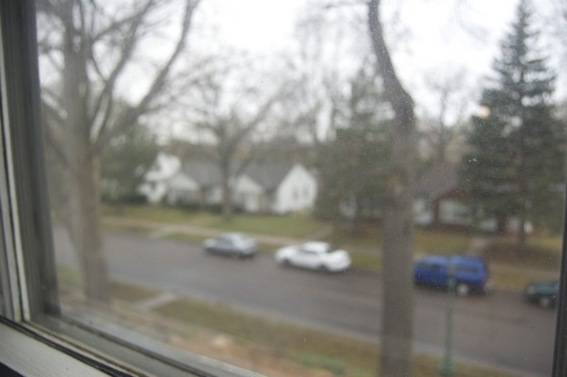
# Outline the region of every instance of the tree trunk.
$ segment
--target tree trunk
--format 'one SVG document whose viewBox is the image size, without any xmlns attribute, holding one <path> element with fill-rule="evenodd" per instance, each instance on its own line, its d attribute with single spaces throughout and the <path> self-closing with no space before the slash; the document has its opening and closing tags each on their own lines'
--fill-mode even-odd
<svg viewBox="0 0 567 377">
<path fill-rule="evenodd" d="M 412 366 L 413 318 L 414 298 L 412 273 L 414 238 L 414 220 L 413 209 L 416 141 L 414 103 L 412 98 L 402 85 L 397 75 L 386 44 L 380 19 L 380 0 L 368 0 L 368 30 L 379 73 L 382 79 L 384 94 L 394 113 L 392 139 L 391 172 L 385 186 L 383 258 L 382 342 L 380 366 L 380 377 L 411 376 Z"/>
<path fill-rule="evenodd" d="M 438 227 L 441 225 L 440 212 L 440 199 L 436 199 L 432 201 L 432 223 L 433 227 Z"/>
<path fill-rule="evenodd" d="M 77 42 L 75 32 L 67 27 L 64 36 L 64 60 L 65 70 L 62 76 L 63 86 L 63 98 L 66 115 L 63 149 L 69 166 L 66 170 L 67 180 L 66 184 L 69 194 L 66 211 L 67 226 L 74 249 L 77 254 L 84 283 L 85 294 L 88 300 L 100 302 L 109 302 L 110 296 L 108 273 L 102 249 L 100 222 L 99 169 L 99 156 L 93 149 L 91 141 L 91 127 L 87 111 L 86 91 L 88 78 L 86 70 L 86 59 L 85 50 Z M 67 7 L 67 23 L 72 24 L 72 7 Z"/>
<path fill-rule="evenodd" d="M 230 221 L 232 218 L 232 214 L 233 210 L 232 205 L 232 194 L 230 170 L 230 166 L 223 166 L 221 169 L 222 200 L 222 216 L 225 221 Z"/>
<path fill-rule="evenodd" d="M 413 158 L 415 149 L 415 138 L 411 130 L 414 120 L 412 113 L 407 116 L 396 121 L 393 138 L 392 161 L 394 165 L 392 173 L 386 186 L 384 219 L 383 262 L 383 305 L 381 365 L 381 376 L 385 377 L 396 376 L 411 376 L 413 323 L 413 284 L 412 273 L 414 238 L 413 194 L 414 168 Z"/>
<path fill-rule="evenodd" d="M 504 215 L 497 215 L 496 218 L 496 232 L 499 234 L 505 234 L 507 230 L 507 217 Z"/>
<path fill-rule="evenodd" d="M 356 196 L 355 194 L 353 204 L 354 202 L 354 208 L 352 216 L 349 223 L 350 223 L 350 232 L 353 236 L 357 234 L 358 234 L 359 230 L 360 222 L 360 201 L 357 195 Z"/>
<path fill-rule="evenodd" d="M 518 222 L 517 237 L 518 247 L 518 251 L 521 252 L 525 248 L 527 240 L 526 225 L 526 219 L 524 214 L 522 212 L 519 217 Z"/>
<path fill-rule="evenodd" d="M 90 153 L 85 153 L 79 172 L 70 175 L 69 224 L 70 236 L 79 261 L 80 269 L 84 283 L 85 295 L 89 301 L 107 303 L 110 299 L 110 287 L 107 267 L 102 245 L 100 217 L 99 188 L 99 170 L 98 159 Z"/>
</svg>

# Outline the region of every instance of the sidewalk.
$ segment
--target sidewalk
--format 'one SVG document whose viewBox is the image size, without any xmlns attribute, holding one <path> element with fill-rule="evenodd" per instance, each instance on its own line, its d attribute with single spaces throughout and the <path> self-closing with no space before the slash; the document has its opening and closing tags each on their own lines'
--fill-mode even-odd
<svg viewBox="0 0 567 377">
<path fill-rule="evenodd" d="M 197 237 L 214 237 L 230 231 L 221 229 L 217 229 L 184 224 L 166 224 L 159 222 L 145 220 L 127 219 L 115 217 L 105 217 L 103 223 L 112 227 L 138 229 L 149 232 L 152 237 L 160 238 L 178 234 Z M 318 239 L 326 236 L 321 234 L 314 234 L 313 237 L 307 237 L 303 239 L 265 235 L 250 233 L 246 233 L 250 236 L 254 238 L 259 242 L 277 246 L 283 246 L 300 243 L 304 242 L 309 239 Z"/>
</svg>

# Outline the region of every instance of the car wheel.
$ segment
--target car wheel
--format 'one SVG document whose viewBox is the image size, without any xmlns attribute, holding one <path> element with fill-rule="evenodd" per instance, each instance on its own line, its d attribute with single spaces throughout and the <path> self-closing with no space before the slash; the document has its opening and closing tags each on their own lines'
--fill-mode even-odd
<svg viewBox="0 0 567 377">
<path fill-rule="evenodd" d="M 292 265 L 291 264 L 290 261 L 286 258 L 279 260 L 279 264 L 284 267 L 288 267 Z"/>
<path fill-rule="evenodd" d="M 552 302 L 550 298 L 548 297 L 540 297 L 538 301 L 539 305 L 544 308 L 549 308 L 552 306 Z"/>
<path fill-rule="evenodd" d="M 462 283 L 458 283 L 456 287 L 456 295 L 461 297 L 466 296 L 470 293 L 470 287 L 466 284 Z"/>
</svg>

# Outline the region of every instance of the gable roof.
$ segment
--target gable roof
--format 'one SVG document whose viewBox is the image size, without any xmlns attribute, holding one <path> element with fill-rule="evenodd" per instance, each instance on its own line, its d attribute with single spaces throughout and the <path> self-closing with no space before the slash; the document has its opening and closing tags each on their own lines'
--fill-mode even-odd
<svg viewBox="0 0 567 377">
<path fill-rule="evenodd" d="M 429 169 L 422 173 L 417 180 L 416 185 L 416 196 L 423 196 L 430 199 L 435 199 L 454 190 L 458 187 L 458 174 L 456 165 L 448 162 L 442 162 L 434 165 Z"/>
<path fill-rule="evenodd" d="M 221 174 L 219 169 L 217 165 L 208 161 L 190 160 L 192 161 L 184 162 L 182 165 L 181 171 L 185 174 L 191 178 L 200 186 L 205 187 L 209 187 L 221 184 Z"/>
<path fill-rule="evenodd" d="M 246 167 L 244 174 L 260 185 L 263 188 L 268 191 L 273 191 L 280 185 L 292 167 L 292 163 L 270 162 L 253 162 Z"/>
<path fill-rule="evenodd" d="M 290 163 L 268 162 L 251 162 L 242 173 L 260 186 L 267 191 L 273 191 L 278 187 L 291 169 L 293 165 Z M 209 161 L 201 160 L 191 160 L 182 164 L 181 171 L 186 175 L 193 179 L 197 184 L 203 187 L 209 187 L 221 184 L 221 174 L 217 165 Z"/>
</svg>

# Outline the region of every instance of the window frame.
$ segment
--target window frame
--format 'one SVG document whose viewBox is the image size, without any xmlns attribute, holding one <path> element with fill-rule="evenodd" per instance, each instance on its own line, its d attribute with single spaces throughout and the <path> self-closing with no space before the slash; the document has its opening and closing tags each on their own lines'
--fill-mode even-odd
<svg viewBox="0 0 567 377">
<path fill-rule="evenodd" d="M 0 17 L 0 36 L 2 40 L 2 130 L 6 175 L 7 205 L 2 206 L 3 219 L 9 221 L 6 225 L 10 225 L 9 232 L 4 232 L 4 238 L 12 237 L 13 260 L 18 264 L 18 276 L 10 275 L 12 286 L 19 287 L 20 297 L 11 297 L 14 303 L 20 302 L 20 312 L 14 312 L 12 318 L 18 320 L 38 320 L 45 315 L 60 314 L 48 201 L 43 156 L 43 136 L 41 131 L 39 109 L 40 100 L 35 15 L 35 3 L 29 0 L 19 1 L 10 1 L 2 2 Z"/>
<path fill-rule="evenodd" d="M 563 225 L 562 252 L 560 268 L 559 290 L 557 304 L 555 339 L 552 372 L 552 377 L 561 377 L 567 375 L 567 287 L 567 202 L 567 183 L 564 187 L 565 192 L 563 204 L 564 208 Z"/>
</svg>

